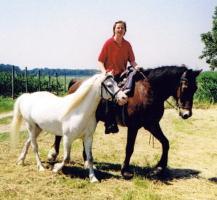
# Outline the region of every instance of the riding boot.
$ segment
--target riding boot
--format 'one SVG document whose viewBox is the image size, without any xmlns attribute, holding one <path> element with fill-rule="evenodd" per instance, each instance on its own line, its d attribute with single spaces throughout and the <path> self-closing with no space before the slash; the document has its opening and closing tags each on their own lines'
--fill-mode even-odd
<svg viewBox="0 0 217 200">
<path fill-rule="evenodd" d="M 119 131 L 115 117 L 115 104 L 112 102 L 107 102 L 107 110 L 105 118 L 105 134 L 116 133 Z"/>
</svg>

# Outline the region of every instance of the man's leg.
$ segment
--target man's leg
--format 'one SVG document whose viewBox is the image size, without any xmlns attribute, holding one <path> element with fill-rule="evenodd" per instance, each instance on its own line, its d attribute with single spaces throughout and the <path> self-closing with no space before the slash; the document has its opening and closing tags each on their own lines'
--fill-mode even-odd
<svg viewBox="0 0 217 200">
<path fill-rule="evenodd" d="M 106 107 L 107 105 L 107 110 L 105 120 L 105 134 L 113 133 L 117 133 L 119 131 L 116 120 L 115 115 L 116 113 L 115 108 L 115 104 L 113 102 L 109 102 L 108 100 Z"/>
</svg>

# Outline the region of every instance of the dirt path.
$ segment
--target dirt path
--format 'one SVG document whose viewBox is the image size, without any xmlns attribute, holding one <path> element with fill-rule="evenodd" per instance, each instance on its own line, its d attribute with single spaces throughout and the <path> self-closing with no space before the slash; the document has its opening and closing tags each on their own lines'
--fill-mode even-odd
<svg viewBox="0 0 217 200">
<path fill-rule="evenodd" d="M 0 119 L 7 117 L 8 117 L 12 116 L 13 112 L 11 111 L 12 112 L 0 113 Z"/>
</svg>

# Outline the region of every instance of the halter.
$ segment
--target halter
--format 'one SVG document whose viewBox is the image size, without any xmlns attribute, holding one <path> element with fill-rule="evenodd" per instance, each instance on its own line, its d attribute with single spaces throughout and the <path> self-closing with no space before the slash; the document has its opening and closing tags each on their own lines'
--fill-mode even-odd
<svg viewBox="0 0 217 200">
<path fill-rule="evenodd" d="M 112 101 L 114 101 L 117 94 L 121 89 L 120 87 L 114 94 L 107 88 L 107 87 L 104 82 L 105 81 L 110 78 L 114 78 L 113 77 L 112 75 L 108 75 L 105 79 L 101 84 L 101 98 L 104 99 L 102 94 L 103 90 L 103 87 L 106 91 L 106 93 L 107 91 L 112 98 Z"/>
<path fill-rule="evenodd" d="M 179 108 L 184 108 L 186 107 L 182 107 L 179 103 L 179 102 L 181 95 L 180 95 L 178 99 L 176 101 L 176 105 L 171 104 L 167 99 L 166 102 L 172 107 L 177 110 L 181 109 Z M 183 81 L 188 82 L 188 80 L 185 76 L 185 72 L 184 72 L 181 77 L 180 80 L 179 87 L 180 85 L 179 92 L 181 90 L 181 85 Z M 181 93 L 181 92 L 178 93 L 182 94 Z"/>
<path fill-rule="evenodd" d="M 185 106 L 180 105 L 179 101 L 181 97 L 181 90 L 182 82 L 187 82 L 188 84 L 188 80 L 185 76 L 187 71 L 183 73 L 180 80 L 179 87 L 180 85 L 179 90 L 179 95 L 180 93 L 179 97 L 176 102 L 176 105 L 178 109 L 182 108 L 183 109 L 190 109 L 187 107 L 183 107 Z"/>
</svg>

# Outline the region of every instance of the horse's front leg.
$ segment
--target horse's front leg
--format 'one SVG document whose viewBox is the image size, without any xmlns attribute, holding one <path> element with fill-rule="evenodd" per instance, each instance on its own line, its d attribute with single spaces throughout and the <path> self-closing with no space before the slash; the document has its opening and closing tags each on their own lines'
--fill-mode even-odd
<svg viewBox="0 0 217 200">
<path fill-rule="evenodd" d="M 162 153 L 161 158 L 157 165 L 156 166 L 156 170 L 155 168 L 154 174 L 159 174 L 163 172 L 163 171 L 167 166 L 168 159 L 169 143 L 168 139 L 167 139 L 162 131 L 160 126 L 159 123 L 156 124 L 149 127 L 146 127 L 147 130 L 151 132 L 151 133 L 162 145 Z"/>
<path fill-rule="evenodd" d="M 53 162 L 55 161 L 59 153 L 60 141 L 61 143 L 62 136 L 55 136 L 55 140 L 53 145 L 52 146 L 52 147 L 49 151 L 47 158 L 48 158 L 48 161 Z"/>
<path fill-rule="evenodd" d="M 84 145 L 87 161 L 86 159 L 86 164 L 85 164 L 88 169 L 89 167 L 89 175 L 90 181 L 91 183 L 98 182 L 98 180 L 95 175 L 93 165 L 92 149 L 93 135 L 86 135 L 84 138 Z"/>
<path fill-rule="evenodd" d="M 138 131 L 138 128 L 132 127 L 128 127 L 127 140 L 125 156 L 125 159 L 122 166 L 121 172 L 122 176 L 126 179 L 129 179 L 133 177 L 133 173 L 131 171 L 130 173 L 129 166 L 130 160 L 133 153 L 134 149 L 135 142 Z"/>
<path fill-rule="evenodd" d="M 55 173 L 59 171 L 63 168 L 63 166 L 69 162 L 70 157 L 71 145 L 73 138 L 66 135 L 64 135 L 63 138 L 63 148 L 64 154 L 63 161 L 61 163 L 57 163 L 54 165 L 53 172 L 55 172 Z"/>
</svg>

